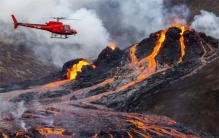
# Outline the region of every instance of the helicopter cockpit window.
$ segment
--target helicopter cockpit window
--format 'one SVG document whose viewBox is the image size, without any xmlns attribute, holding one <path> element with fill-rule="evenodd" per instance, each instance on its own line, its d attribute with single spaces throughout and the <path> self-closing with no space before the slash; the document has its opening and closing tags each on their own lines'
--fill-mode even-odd
<svg viewBox="0 0 219 138">
<path fill-rule="evenodd" d="M 70 30 L 69 26 L 64 26 L 64 30 L 68 30 L 66 31 Z"/>
</svg>

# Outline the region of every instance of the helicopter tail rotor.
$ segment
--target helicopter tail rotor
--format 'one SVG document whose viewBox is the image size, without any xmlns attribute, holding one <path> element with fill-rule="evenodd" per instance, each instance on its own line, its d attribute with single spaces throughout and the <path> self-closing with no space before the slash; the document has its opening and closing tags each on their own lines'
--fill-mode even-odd
<svg viewBox="0 0 219 138">
<path fill-rule="evenodd" d="M 14 26 L 14 28 L 15 30 L 18 26 L 19 25 L 14 15 L 11 15 L 14 23 L 13 22 Z"/>
</svg>

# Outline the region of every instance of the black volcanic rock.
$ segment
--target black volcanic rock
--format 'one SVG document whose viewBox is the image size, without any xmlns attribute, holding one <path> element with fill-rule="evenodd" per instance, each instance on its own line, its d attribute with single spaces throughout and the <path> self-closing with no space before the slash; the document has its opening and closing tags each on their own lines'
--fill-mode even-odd
<svg viewBox="0 0 219 138">
<path fill-rule="evenodd" d="M 204 41 L 212 46 L 214 46 L 212 47 L 217 49 L 219 47 L 218 42 L 219 40 L 214 38 L 210 36 L 206 36 L 206 34 L 202 32 L 199 33 L 199 34 L 202 39 L 204 39 Z"/>
<path fill-rule="evenodd" d="M 108 46 L 106 48 L 102 50 L 97 59 L 94 63 L 95 66 L 96 64 L 97 68 L 111 68 L 113 67 L 109 66 L 109 64 L 118 60 L 122 58 L 124 54 L 123 50 L 122 52 L 117 46 L 114 50 L 112 49 Z M 114 67 L 116 66 L 114 63 Z"/>
<path fill-rule="evenodd" d="M 13 38 L 9 37 L 10 38 L 5 38 L 5 40 L 2 39 L 4 38 L 0 38 L 0 85 L 5 84 L 11 83 L 20 82 L 27 80 L 34 80 L 42 78 L 49 75 L 50 74 L 58 71 L 59 69 L 53 65 L 47 63 L 41 62 L 43 61 L 38 60 L 36 56 L 34 56 L 34 52 L 29 48 L 28 48 L 27 44 L 20 44 L 14 43 L 18 40 L 13 40 Z M 8 44 L 7 41 L 16 41 L 12 44 Z"/>
<path fill-rule="evenodd" d="M 205 54 L 204 51 L 202 44 L 202 41 L 199 35 L 193 30 L 194 31 L 187 31 L 184 33 L 185 41 L 186 48 L 185 49 L 185 53 L 186 53 L 184 58 L 183 59 L 184 61 L 185 59 L 185 61 L 190 59 L 193 58 L 197 58 L 201 57 Z"/>
<path fill-rule="evenodd" d="M 164 42 L 156 59 L 160 62 L 158 63 L 162 65 L 166 64 L 171 65 L 175 64 L 179 61 L 181 48 L 180 47 L 180 43 L 179 38 L 180 40 L 181 34 L 180 36 L 181 31 L 180 29 L 176 27 L 172 27 L 171 29 L 170 27 L 166 33 L 166 38 Z"/>
<path fill-rule="evenodd" d="M 157 93 L 147 98 L 142 98 L 137 105 L 135 106 L 139 108 L 135 111 L 143 112 L 144 111 L 156 114 L 167 116 L 174 119 L 179 122 L 196 129 L 200 131 L 204 131 L 210 133 L 219 135 L 218 125 L 219 115 L 218 101 L 219 95 L 219 58 L 204 67 L 199 71 L 195 74 L 187 78 L 182 79 L 162 89 Z"/>
<path fill-rule="evenodd" d="M 155 43 L 156 45 L 157 38 L 157 34 L 161 32 L 159 30 L 158 32 L 150 34 L 149 38 L 146 38 L 139 43 L 137 48 L 136 49 L 136 56 L 138 60 L 139 58 L 139 60 L 146 57 L 151 53 L 152 53 Z"/>
</svg>

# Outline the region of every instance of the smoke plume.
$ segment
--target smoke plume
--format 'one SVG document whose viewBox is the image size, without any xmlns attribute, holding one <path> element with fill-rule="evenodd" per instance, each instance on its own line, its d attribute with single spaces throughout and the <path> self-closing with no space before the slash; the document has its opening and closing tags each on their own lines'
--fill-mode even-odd
<svg viewBox="0 0 219 138">
<path fill-rule="evenodd" d="M 219 38 L 219 17 L 217 17 L 214 13 L 202 10 L 200 11 L 200 15 L 196 15 L 194 18 L 194 20 L 191 25 L 191 27 L 198 31 L 204 32 L 208 35 L 210 35 L 216 38 Z"/>
<path fill-rule="evenodd" d="M 20 120 L 20 119 L 26 110 L 27 110 L 25 106 L 24 105 L 24 101 L 20 101 L 22 102 L 18 102 L 17 104 L 14 104 L 13 109 L 12 113 L 11 111 L 12 116 L 16 119 L 14 120 L 19 123 L 20 127 L 26 131 L 27 129 L 26 130 L 26 125 L 24 121 L 22 120 Z"/>
</svg>

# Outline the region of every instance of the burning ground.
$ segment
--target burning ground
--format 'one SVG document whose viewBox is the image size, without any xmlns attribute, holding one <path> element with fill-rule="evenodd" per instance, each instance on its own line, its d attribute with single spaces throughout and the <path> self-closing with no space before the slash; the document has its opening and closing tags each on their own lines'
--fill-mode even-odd
<svg viewBox="0 0 219 138">
<path fill-rule="evenodd" d="M 219 55 L 218 46 L 219 40 L 213 38 L 205 35 L 205 33 L 199 32 L 181 25 L 174 25 L 174 26 L 151 34 L 148 38 L 123 50 L 121 50 L 113 44 L 102 50 L 95 62 L 90 63 L 85 59 L 77 59 L 66 62 L 63 66 L 62 71 L 36 81 L 31 81 L 15 84 L 1 86 L 1 114 L 0 127 L 2 137 L 94 137 L 107 137 L 111 138 L 116 137 L 213 137 L 211 135 L 188 128 L 181 124 L 177 123 L 173 120 L 165 117 L 142 113 L 136 113 L 142 100 L 147 100 L 152 96 L 157 94 L 159 90 L 167 86 L 180 79 L 185 79 L 193 74 L 204 66 L 216 59 Z"/>
</svg>

